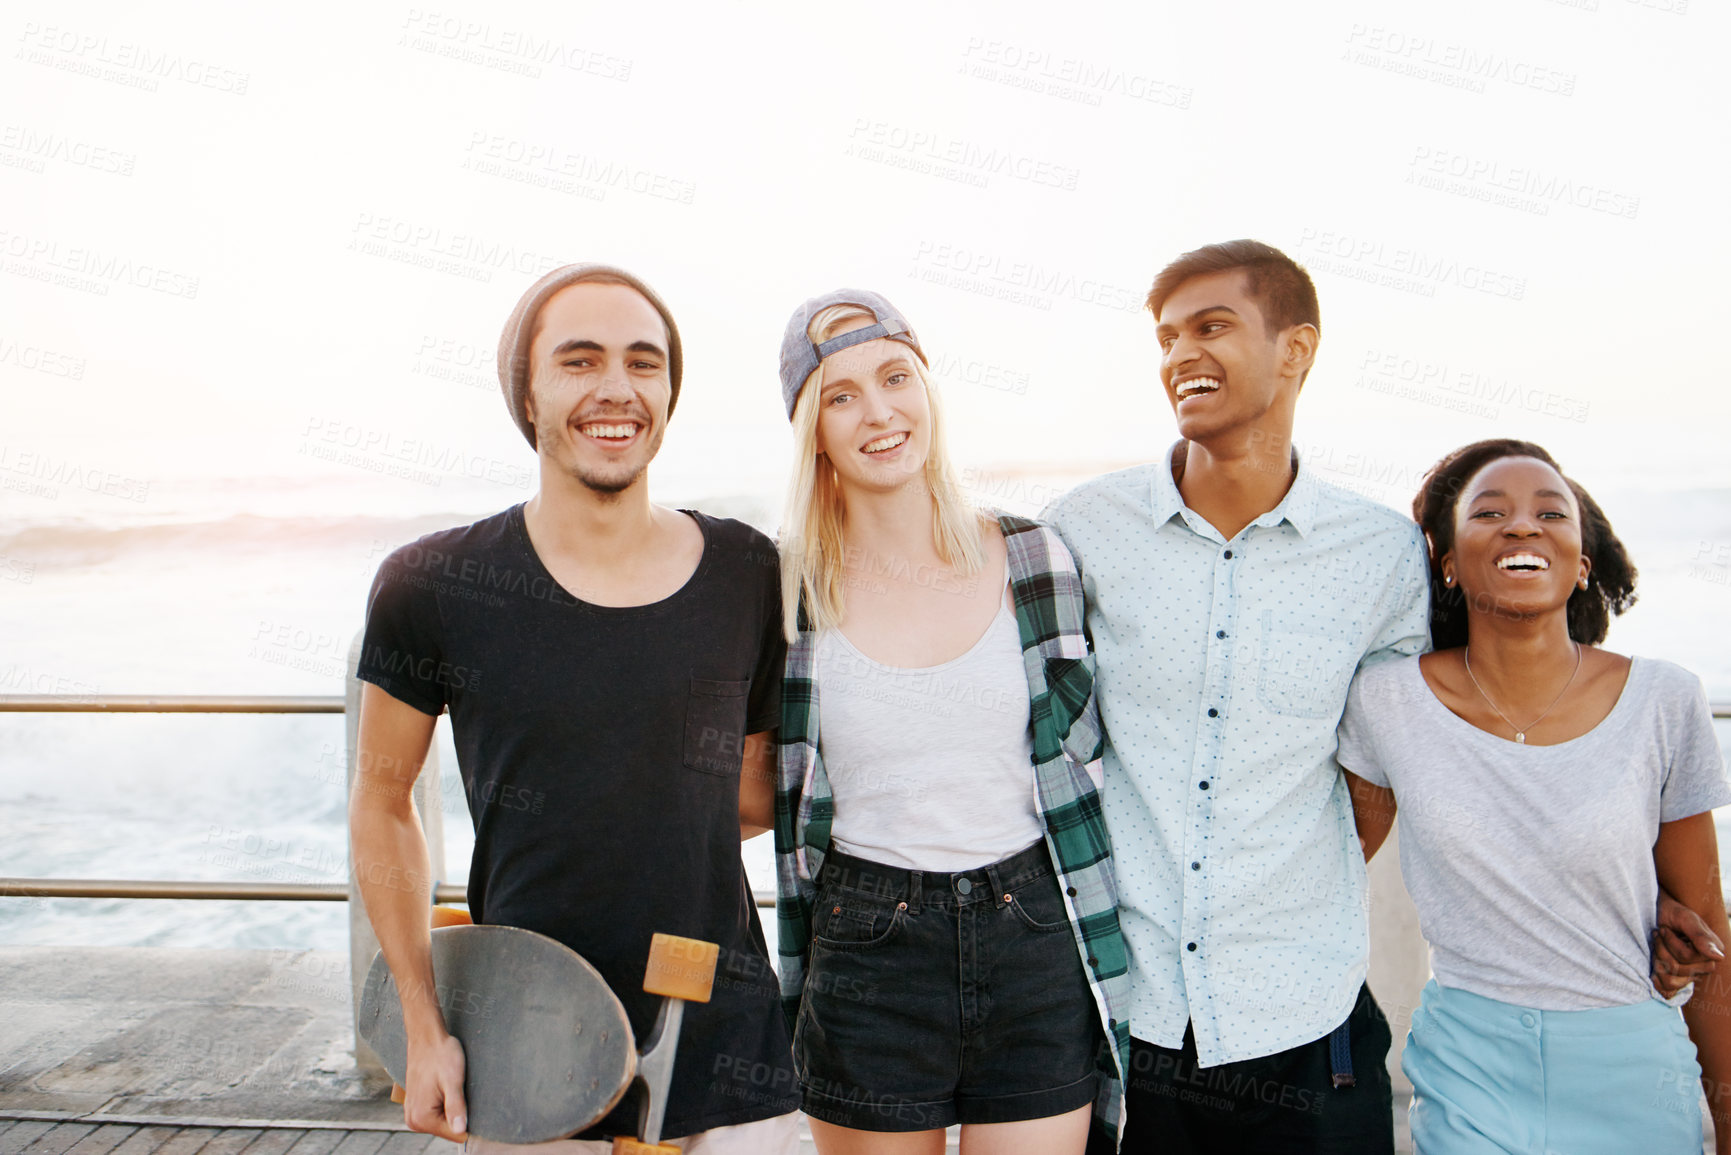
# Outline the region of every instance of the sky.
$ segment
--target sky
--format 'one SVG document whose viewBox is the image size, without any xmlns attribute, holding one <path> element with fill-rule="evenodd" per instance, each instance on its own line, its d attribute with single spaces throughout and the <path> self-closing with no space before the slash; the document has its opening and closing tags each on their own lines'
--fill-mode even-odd
<svg viewBox="0 0 1731 1155">
<path fill-rule="evenodd" d="M 575 260 L 619 263 L 655 286 L 679 320 L 686 358 L 682 397 L 650 479 L 657 500 L 773 515 L 792 450 L 776 374 L 782 327 L 803 299 L 846 285 L 883 292 L 913 322 L 943 390 L 952 454 L 976 499 L 1028 513 L 1078 477 L 1157 457 L 1175 437 L 1143 295 L 1164 263 L 1205 243 L 1249 236 L 1278 246 L 1311 269 L 1322 301 L 1322 345 L 1299 406 L 1295 439 L 1307 468 L 1403 510 L 1426 467 L 1457 445 L 1494 435 L 1536 439 L 1602 500 L 1643 568 L 1643 601 L 1609 641 L 1699 670 L 1716 700 L 1731 700 L 1731 395 L 1719 357 L 1730 309 L 1728 5 L 1700 0 L 1508 0 L 1066 4 L 948 0 L 919 4 L 438 2 L 263 5 L 15 0 L 0 7 L 0 693 L 335 692 L 377 560 L 408 535 L 493 512 L 531 495 L 536 460 L 504 409 L 493 364 L 499 330 L 518 297 L 544 270 Z M 128 729 L 34 718 L 8 728 L 12 790 L 62 789 L 62 808 L 12 807 L 43 832 L 13 839 L 30 873 L 113 873 L 70 832 L 98 831 L 126 863 L 163 836 L 152 810 L 129 826 L 88 822 L 87 796 L 131 806 L 134 795 L 87 775 L 218 783 L 274 806 L 223 733 L 138 765 Z M 288 784 L 331 786 L 332 752 L 278 743 L 270 756 Z"/>
<path fill-rule="evenodd" d="M 1663 489 L 1731 486 L 1723 443 L 1731 405 L 1716 356 L 1727 306 L 1725 6 L 1693 0 L 1507 0 L 1064 6 L 1015 2 L 821 7 L 799 4 L 301 4 L 244 11 L 217 4 L 25 3 L 0 28 L 0 520 L 151 517 L 190 487 L 258 504 L 291 490 L 338 508 L 492 509 L 527 496 L 535 462 L 497 394 L 493 348 L 510 305 L 541 271 L 572 260 L 617 262 L 654 284 L 679 318 L 688 359 L 680 406 L 652 475 L 658 495 L 780 491 L 789 449 L 774 360 L 785 318 L 803 298 L 848 284 L 887 294 L 919 331 L 947 400 L 954 453 L 990 501 L 1018 476 L 1087 473 L 1154 457 L 1174 438 L 1143 295 L 1160 265 L 1198 244 L 1248 235 L 1279 246 L 1311 269 L 1321 294 L 1323 345 L 1300 406 L 1297 445 L 1325 474 L 1403 507 L 1426 465 L 1459 443 L 1504 434 L 1540 440 L 1588 485 Z"/>
</svg>

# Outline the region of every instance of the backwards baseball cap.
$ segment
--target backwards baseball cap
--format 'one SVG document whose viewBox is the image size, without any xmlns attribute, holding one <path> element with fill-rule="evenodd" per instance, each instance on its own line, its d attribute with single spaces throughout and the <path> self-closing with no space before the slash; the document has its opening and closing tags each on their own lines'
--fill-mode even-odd
<svg viewBox="0 0 1731 1155">
<path fill-rule="evenodd" d="M 651 288 L 635 276 L 619 268 L 602 264 L 569 264 L 551 271 L 535 282 L 520 299 L 505 324 L 498 349 L 497 363 L 500 383 L 509 412 L 533 448 L 535 441 L 534 425 L 526 412 L 535 317 L 550 297 L 567 286 L 579 283 L 620 283 L 637 291 L 657 310 L 667 329 L 671 394 L 668 407 L 669 417 L 677 403 L 682 377 L 682 347 L 679 332 L 667 306 Z"/>
<path fill-rule="evenodd" d="M 792 420 L 799 394 L 806 380 L 824 358 L 833 353 L 878 338 L 897 340 L 909 346 L 924 364 L 929 364 L 915 334 L 902 315 L 881 295 L 867 290 L 841 289 L 806 300 L 792 315 L 785 331 L 780 353 L 780 377 L 788 418 Z M 809 336 L 809 326 L 813 317 L 826 308 L 846 304 L 864 308 L 874 316 L 875 323 L 843 333 L 822 343 L 814 343 Z"/>
</svg>

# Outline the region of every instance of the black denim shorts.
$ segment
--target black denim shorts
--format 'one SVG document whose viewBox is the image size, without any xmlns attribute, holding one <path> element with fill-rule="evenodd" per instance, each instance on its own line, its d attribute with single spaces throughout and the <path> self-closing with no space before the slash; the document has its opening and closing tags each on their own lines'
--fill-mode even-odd
<svg viewBox="0 0 1731 1155">
<path fill-rule="evenodd" d="M 1063 899 L 1043 841 L 997 863 L 955 874 L 907 871 L 831 852 L 819 874 L 809 966 L 794 1034 L 794 1057 L 807 1115 L 833 1124 L 877 1132 L 920 1131 L 964 1123 L 1013 1122 L 1062 1114 L 1094 1102 L 1097 1088 L 1096 1060 L 1104 1037 Z"/>
</svg>

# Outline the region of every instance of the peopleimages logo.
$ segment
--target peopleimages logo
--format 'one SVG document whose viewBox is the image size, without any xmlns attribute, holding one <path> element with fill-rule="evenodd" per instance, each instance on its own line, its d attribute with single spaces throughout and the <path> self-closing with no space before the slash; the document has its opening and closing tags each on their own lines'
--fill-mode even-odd
<svg viewBox="0 0 1731 1155">
<path fill-rule="evenodd" d="M 26 22 L 19 39 L 23 47 L 18 57 L 36 63 L 153 92 L 164 79 L 232 95 L 245 96 L 251 74 L 146 45 L 31 21 Z"/>
<path fill-rule="evenodd" d="M 979 249 L 930 240 L 918 241 L 909 275 L 933 284 L 962 289 L 995 299 L 1049 311 L 1058 297 L 1123 312 L 1139 312 L 1142 307 L 1142 292 L 1027 261 L 1006 260 L 1002 256 Z"/>
<path fill-rule="evenodd" d="M 56 239 L 0 230 L 0 256 L 7 258 L 5 270 L 13 274 L 105 295 L 110 285 L 123 284 L 185 299 L 196 299 L 200 283 L 197 276 L 92 247 L 63 245 Z"/>
<path fill-rule="evenodd" d="M 924 127 L 912 127 L 870 118 L 855 118 L 846 155 L 926 174 L 943 175 L 950 169 L 965 182 L 985 187 L 994 175 L 1067 191 L 1075 191 L 1081 170 L 1044 158 L 1036 157 L 1005 146 L 983 144 Z"/>
<path fill-rule="evenodd" d="M 149 498 L 149 482 L 65 458 L 56 458 L 50 454 L 19 449 L 0 443 L 0 488 L 53 498 L 58 496 L 60 486 L 141 503 Z"/>
<path fill-rule="evenodd" d="M 515 488 L 528 488 L 534 478 L 530 468 L 417 438 L 399 436 L 397 431 L 364 427 L 340 420 L 309 417 L 304 432 L 300 453 L 316 458 L 435 485 L 444 477 L 465 477 Z"/>
<path fill-rule="evenodd" d="M 1509 300 L 1523 300 L 1527 286 L 1527 279 L 1477 263 L 1431 254 L 1411 246 L 1390 245 L 1381 240 L 1356 234 L 1308 228 L 1302 230 L 1297 248 L 1313 271 L 1322 271 L 1431 296 L 1438 285 L 1449 285 Z"/>
<path fill-rule="evenodd" d="M 584 43 L 570 43 L 550 35 L 410 7 L 404 19 L 398 45 L 422 52 L 535 79 L 542 75 L 542 64 L 617 82 L 628 82 L 634 61 L 598 51 Z"/>
<path fill-rule="evenodd" d="M 477 129 L 471 133 L 461 168 L 475 172 L 600 200 L 611 190 L 623 190 L 650 198 L 690 205 L 694 200 L 696 182 L 613 159 L 570 150 L 555 142 L 527 140 Z"/>
<path fill-rule="evenodd" d="M 449 231 L 440 227 L 391 216 L 360 212 L 346 247 L 354 252 L 488 283 L 498 270 L 531 276 L 541 275 L 562 263 L 558 257 L 464 232 Z"/>
<path fill-rule="evenodd" d="M 0 127 L 0 163 L 14 164 L 4 153 L 16 154 L 19 162 L 15 167 L 26 167 L 33 171 L 42 172 L 49 160 L 80 168 L 122 176 L 132 176 L 137 155 L 53 132 L 41 132 L 13 122 Z"/>
<path fill-rule="evenodd" d="M 1633 221 L 1639 212 L 1641 197 L 1527 165 L 1513 165 L 1491 158 L 1423 144 L 1416 146 L 1406 179 L 1407 183 L 1541 215 L 1548 215 L 1552 205 L 1563 205 Z"/>
<path fill-rule="evenodd" d="M 1194 93 L 1191 88 L 1127 69 L 1082 58 L 1054 53 L 1044 47 L 1032 47 L 976 37 L 970 38 L 964 50 L 962 71 L 971 77 L 1098 107 L 1107 95 L 1179 109 L 1188 109 Z"/>
</svg>

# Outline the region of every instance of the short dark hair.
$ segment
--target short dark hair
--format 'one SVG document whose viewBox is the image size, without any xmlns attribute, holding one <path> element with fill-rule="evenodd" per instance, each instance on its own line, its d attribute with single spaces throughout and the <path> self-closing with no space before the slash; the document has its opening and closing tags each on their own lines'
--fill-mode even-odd
<svg viewBox="0 0 1731 1155">
<path fill-rule="evenodd" d="M 1443 583 L 1440 559 L 1453 548 L 1453 523 L 1459 497 L 1473 477 L 1491 462 L 1510 457 L 1531 457 L 1553 467 L 1569 486 L 1581 511 L 1582 552 L 1591 561 L 1587 588 L 1573 590 L 1566 609 L 1570 637 L 1581 644 L 1596 645 L 1605 639 L 1611 616 L 1620 615 L 1636 602 L 1637 571 L 1601 508 L 1579 483 L 1568 477 L 1547 451 L 1534 443 L 1511 439 L 1491 439 L 1472 443 L 1448 454 L 1430 469 L 1413 500 L 1413 515 L 1429 540 L 1431 591 L 1430 629 L 1433 649 L 1443 649 L 1466 644 L 1468 612 L 1463 591 Z"/>
<path fill-rule="evenodd" d="M 1281 251 L 1261 241 L 1243 239 L 1207 245 L 1179 256 L 1158 273 L 1144 303 L 1156 318 L 1166 301 L 1181 284 L 1198 275 L 1240 269 L 1246 273 L 1248 291 L 1263 313 L 1267 333 L 1270 337 L 1295 324 L 1310 324 L 1320 332 L 1320 309 L 1314 284 L 1306 270 Z"/>
</svg>

